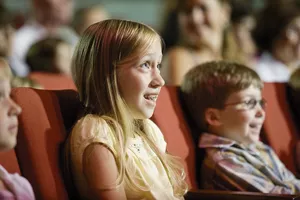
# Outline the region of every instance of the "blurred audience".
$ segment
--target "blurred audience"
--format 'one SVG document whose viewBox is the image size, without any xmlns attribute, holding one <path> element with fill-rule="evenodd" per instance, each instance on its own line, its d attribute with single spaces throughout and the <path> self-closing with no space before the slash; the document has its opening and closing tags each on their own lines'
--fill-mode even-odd
<svg viewBox="0 0 300 200">
<path fill-rule="evenodd" d="M 29 67 L 31 72 L 40 72 L 57 73 L 66 75 L 71 76 L 71 67 L 72 49 L 72 45 L 61 39 L 57 38 L 50 37 L 41 40 L 31 46 L 26 56 L 26 62 Z"/>
<path fill-rule="evenodd" d="M 295 1 L 283 0 L 272 0 L 267 3 L 265 7 L 261 11 L 257 18 L 257 24 L 253 32 L 253 38 L 261 54 L 255 68 L 263 81 L 268 82 L 288 82 L 291 74 L 299 65 L 300 57 L 300 9 L 296 6 Z"/>
<path fill-rule="evenodd" d="M 73 22 L 73 26 L 78 35 L 82 35 L 83 31 L 88 27 L 93 24 L 100 21 L 105 20 L 109 18 L 109 14 L 108 13 L 102 5 L 95 5 L 97 6 L 93 6 L 80 9 L 75 13 Z"/>
<path fill-rule="evenodd" d="M 230 41 L 224 44 L 230 44 L 229 50 L 225 48 L 223 57 L 230 60 L 244 64 L 247 66 L 251 67 L 255 65 L 256 55 L 257 54 L 256 50 L 256 46 L 252 38 L 251 33 L 255 26 L 255 21 L 254 14 L 255 10 L 253 0 L 230 0 L 231 13 L 230 20 L 230 25 L 227 31 L 228 37 L 226 38 Z"/>
<path fill-rule="evenodd" d="M 162 75 L 166 81 L 166 84 L 173 85 L 179 85 L 187 71 L 193 67 L 203 62 L 222 58 L 223 52 L 224 32 L 229 22 L 230 12 L 230 6 L 228 0 L 179 0 L 174 10 L 170 10 L 171 16 L 178 24 L 178 38 L 177 36 L 175 46 L 170 47 L 164 58 L 162 68 Z M 169 34 L 162 33 L 165 36 Z M 167 31 L 173 30 L 171 29 Z"/>
<path fill-rule="evenodd" d="M 14 39 L 14 36 L 15 30 L 12 26 L 12 21 L 13 17 L 12 13 L 8 10 L 2 5 L 0 5 L 0 54 L 1 60 L 6 58 L 7 65 L 2 65 L 8 68 L 7 71 L 9 71 L 5 74 L 9 74 L 9 78 L 11 81 L 11 86 L 14 87 L 31 87 L 40 88 L 40 85 L 34 82 L 34 81 L 24 77 L 24 78 L 16 76 L 12 73 L 10 68 L 9 65 L 9 59 L 11 55 L 12 47 L 12 43 Z"/>
<path fill-rule="evenodd" d="M 33 11 L 33 15 L 31 19 L 24 24 L 16 33 L 15 39 L 13 43 L 13 49 L 11 62 L 12 68 L 15 73 L 20 76 L 27 76 L 30 71 L 26 64 L 25 59 L 27 52 L 32 44 L 44 38 L 51 36 L 59 37 L 67 41 L 73 45 L 77 44 L 78 36 L 68 25 L 71 21 L 73 14 L 73 0 L 31 0 L 32 4 Z"/>
</svg>

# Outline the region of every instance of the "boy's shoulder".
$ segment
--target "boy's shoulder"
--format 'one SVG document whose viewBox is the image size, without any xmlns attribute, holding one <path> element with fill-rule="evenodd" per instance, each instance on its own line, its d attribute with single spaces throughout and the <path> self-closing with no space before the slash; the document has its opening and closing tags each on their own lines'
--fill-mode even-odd
<svg viewBox="0 0 300 200">
<path fill-rule="evenodd" d="M 252 145 L 248 147 L 241 145 L 235 141 L 230 139 L 218 136 L 213 134 L 207 133 L 203 133 L 200 138 L 198 147 L 202 149 L 205 149 L 206 153 L 206 157 L 213 160 L 214 162 L 218 162 L 225 159 L 235 160 L 237 159 L 241 161 L 245 160 L 245 156 L 248 155 L 252 156 L 257 155 L 258 155 L 262 152 L 271 152 L 273 155 L 274 153 L 273 149 L 269 146 L 260 141 L 259 141 Z"/>
</svg>

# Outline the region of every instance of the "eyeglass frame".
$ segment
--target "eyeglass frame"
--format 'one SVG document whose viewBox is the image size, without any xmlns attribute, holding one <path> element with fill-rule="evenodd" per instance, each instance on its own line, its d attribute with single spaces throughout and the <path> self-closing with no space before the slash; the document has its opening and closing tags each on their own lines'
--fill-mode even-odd
<svg viewBox="0 0 300 200">
<path fill-rule="evenodd" d="M 266 109 L 265 108 L 267 105 L 267 101 L 263 98 L 259 100 L 252 98 L 250 100 L 246 100 L 239 102 L 234 103 L 230 103 L 224 104 L 224 108 L 226 108 L 228 106 L 240 105 L 243 106 L 244 104 L 244 107 L 241 107 L 237 109 L 246 110 L 250 110 L 254 109 L 257 105 L 258 104 L 260 105 L 262 109 Z M 250 101 L 254 101 L 252 106 L 250 107 L 248 107 Z"/>
</svg>

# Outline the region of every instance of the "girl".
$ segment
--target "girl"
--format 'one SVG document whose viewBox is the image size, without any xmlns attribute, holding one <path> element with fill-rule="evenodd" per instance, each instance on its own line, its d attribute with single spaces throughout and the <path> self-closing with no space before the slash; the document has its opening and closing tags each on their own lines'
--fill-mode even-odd
<svg viewBox="0 0 300 200">
<path fill-rule="evenodd" d="M 10 94 L 11 90 L 10 81 L 12 75 L 9 66 L 3 58 L 0 58 L 0 151 L 6 151 L 10 150 L 14 148 L 16 144 L 18 127 L 18 116 L 21 112 L 21 108 L 11 99 Z M 17 174 L 9 174 L 0 164 L 0 199 L 11 200 L 33 200 L 35 199 L 32 188 L 30 184 L 26 179 L 22 177 Z"/>
<path fill-rule="evenodd" d="M 166 144 L 162 134 L 157 126 L 148 119 L 152 116 L 161 87 L 165 84 L 160 74 L 160 65 L 162 57 L 162 41 L 160 37 L 152 28 L 139 23 L 121 20 L 105 20 L 89 27 L 83 34 L 75 51 L 72 71 L 74 80 L 79 92 L 80 99 L 85 107 L 85 114 L 75 125 L 68 139 L 66 146 L 67 172 L 73 174 L 72 178 L 81 198 L 88 199 L 182 199 L 187 190 L 183 169 L 175 158 L 166 153 Z"/>
</svg>

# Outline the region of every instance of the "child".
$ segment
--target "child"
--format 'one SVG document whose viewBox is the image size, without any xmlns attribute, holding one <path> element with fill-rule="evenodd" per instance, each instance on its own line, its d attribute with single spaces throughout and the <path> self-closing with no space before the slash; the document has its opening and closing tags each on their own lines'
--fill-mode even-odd
<svg viewBox="0 0 300 200">
<path fill-rule="evenodd" d="M 160 65 L 162 57 L 162 41 L 159 35 L 150 27 L 136 22 L 121 20 L 106 20 L 90 26 L 83 34 L 75 51 L 72 72 L 75 83 L 78 89 L 80 99 L 85 107 L 85 114 L 75 125 L 68 139 L 66 146 L 66 153 L 67 173 L 72 173 L 72 178 L 82 199 L 182 199 L 187 190 L 184 178 L 184 171 L 176 159 L 166 153 L 166 144 L 162 134 L 157 126 L 149 119 L 153 113 L 160 90 L 165 83 L 160 74 Z"/>
<path fill-rule="evenodd" d="M 263 87 L 263 83 L 255 72 L 251 69 L 239 64 L 223 61 L 205 63 L 194 68 L 187 74 L 181 87 L 183 97 L 192 120 L 201 131 L 203 131 L 199 139 L 199 148 L 205 150 L 205 155 L 201 170 L 200 187 L 206 189 L 227 190 L 248 191 L 268 193 L 293 194 L 300 192 L 300 182 L 282 163 L 270 147 L 260 142 L 259 137 L 261 128 L 265 118 L 265 114 L 264 110 L 265 102 L 262 98 L 261 91 Z"/>
<path fill-rule="evenodd" d="M 11 90 L 10 81 L 11 74 L 10 69 L 8 65 L 4 59 L 0 58 L 0 151 L 7 151 L 12 149 L 15 147 L 18 128 L 18 116 L 21 112 L 21 108 L 11 99 L 10 94 Z M 9 174 L 0 164 L 0 199 L 4 199 L 6 200 L 10 199 L 23 200 L 35 200 L 32 188 L 30 184 L 26 179 L 22 177 L 17 174 Z"/>
<path fill-rule="evenodd" d="M 68 43 L 60 38 L 48 37 L 37 42 L 30 47 L 26 56 L 26 62 L 29 67 L 31 72 L 38 72 L 57 73 L 66 75 L 71 77 L 71 68 L 72 46 Z"/>
</svg>

